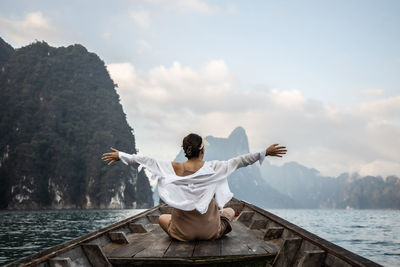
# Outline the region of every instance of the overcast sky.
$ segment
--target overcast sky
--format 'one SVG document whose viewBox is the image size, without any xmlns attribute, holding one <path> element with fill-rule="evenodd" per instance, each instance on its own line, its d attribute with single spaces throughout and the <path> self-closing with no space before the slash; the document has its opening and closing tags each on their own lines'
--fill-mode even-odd
<svg viewBox="0 0 400 267">
<path fill-rule="evenodd" d="M 253 1 L 156 0 L 130 1 L 35 1 L 1 0 L 0 5 L 0 36 L 16 48 L 26 45 L 36 40 L 44 40 L 54 47 L 80 43 L 104 60 L 112 78 L 119 85 L 117 89 L 129 123 L 134 129 L 140 153 L 167 160 L 173 160 L 179 151 L 182 138 L 189 132 L 225 137 L 237 126 L 244 126 L 249 137 L 250 149 L 254 151 L 276 142 L 287 145 L 289 152 L 286 159 L 270 159 L 273 164 L 294 161 L 317 169 L 324 175 L 337 175 L 343 172 L 358 172 L 364 175 L 400 175 L 400 1 L 357 0 Z"/>
</svg>

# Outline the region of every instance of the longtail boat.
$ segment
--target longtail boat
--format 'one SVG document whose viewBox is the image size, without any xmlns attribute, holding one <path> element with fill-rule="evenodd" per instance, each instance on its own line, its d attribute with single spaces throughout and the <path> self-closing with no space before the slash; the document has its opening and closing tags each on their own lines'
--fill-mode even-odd
<svg viewBox="0 0 400 267">
<path fill-rule="evenodd" d="M 38 266 L 42 267 L 91 266 L 134 266 L 138 265 L 169 266 L 185 266 L 192 265 L 215 266 L 259 266 L 272 267 L 285 266 L 307 267 L 322 266 L 326 267 L 333 266 L 345 267 L 350 266 L 382 266 L 374 262 L 323 239 L 271 213 L 249 203 L 234 198 L 225 206 L 234 208 L 237 213 L 232 223 L 232 231 L 220 239 L 212 240 L 199 240 L 188 242 L 184 242 L 172 239 L 164 232 L 158 224 L 158 217 L 162 214 L 169 214 L 173 209 L 167 205 L 162 204 L 107 227 L 53 247 L 11 263 L 5 266 Z"/>
</svg>

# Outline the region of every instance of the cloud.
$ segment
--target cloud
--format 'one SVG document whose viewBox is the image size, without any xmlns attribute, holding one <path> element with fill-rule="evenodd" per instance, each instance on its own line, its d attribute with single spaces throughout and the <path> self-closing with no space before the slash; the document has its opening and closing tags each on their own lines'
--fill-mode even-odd
<svg viewBox="0 0 400 267">
<path fill-rule="evenodd" d="M 382 89 L 365 89 L 360 91 L 361 93 L 362 94 L 366 96 L 380 96 L 384 95 L 384 90 Z"/>
<path fill-rule="evenodd" d="M 398 175 L 400 168 L 400 162 L 387 161 L 379 160 L 374 160 L 374 161 L 364 164 L 360 166 L 358 172 L 359 170 L 360 175 L 365 176 L 369 175 L 378 176 L 382 176 L 382 170 L 385 170 L 386 173 L 393 174 L 397 173 Z"/>
<path fill-rule="evenodd" d="M 356 112 L 368 115 L 374 118 L 399 118 L 400 112 L 400 96 L 393 96 L 395 97 L 391 97 L 370 102 L 366 103 L 364 103 L 354 109 Z"/>
<path fill-rule="evenodd" d="M 283 90 L 276 88 L 262 90 L 246 89 L 239 89 L 239 82 L 223 60 L 213 60 L 196 69 L 174 61 L 171 66 L 158 66 L 143 73 L 136 70 L 132 64 L 126 62 L 107 65 L 112 78 L 119 85 L 118 92 L 129 122 L 134 128 L 141 153 L 167 160 L 172 160 L 178 152 L 182 137 L 189 132 L 197 132 L 202 135 L 209 135 L 225 137 L 237 126 L 242 126 L 246 129 L 252 150 L 257 150 L 275 142 L 287 145 L 289 149 L 286 159 L 269 159 L 274 163 L 289 161 L 296 161 L 307 166 L 316 168 L 326 175 L 337 175 L 343 172 L 358 171 L 363 174 L 400 175 L 398 167 L 400 144 L 400 124 L 398 120 L 400 113 L 400 97 L 391 97 L 344 109 L 326 104 L 320 101 L 304 97 L 300 89 Z"/>
<path fill-rule="evenodd" d="M 141 5 L 145 4 L 149 7 L 155 7 L 160 9 L 169 10 L 179 11 L 181 13 L 186 14 L 190 13 L 193 14 L 212 15 L 222 13 L 224 12 L 228 14 L 234 15 L 238 12 L 237 7 L 235 4 L 230 3 L 226 5 L 221 5 L 211 4 L 206 1 L 200 0 L 147 0 L 145 1 L 138 1 Z"/>
<path fill-rule="evenodd" d="M 133 87 L 135 87 L 137 77 L 135 69 L 133 65 L 129 63 L 122 63 L 118 64 L 111 64 L 106 67 L 114 79 L 114 82 L 117 82 L 119 90 L 120 92 L 121 90 L 124 95 L 124 90 L 129 91 Z"/>
<path fill-rule="evenodd" d="M 73 35 L 72 33 L 65 30 L 58 26 L 49 18 L 45 16 L 40 12 L 32 12 L 25 15 L 25 17 L 21 20 L 16 20 L 0 17 L 0 32 L 4 35 L 6 39 L 14 45 L 18 46 L 22 46 L 28 44 L 32 42 L 36 39 L 40 41 L 44 40 L 54 45 L 60 45 L 65 43 L 69 43 L 68 39 L 72 39 Z"/>
<path fill-rule="evenodd" d="M 138 26 L 143 29 L 146 29 L 150 27 L 150 16 L 148 12 L 144 10 L 136 11 L 135 10 L 130 13 L 130 15 L 131 17 Z"/>
</svg>

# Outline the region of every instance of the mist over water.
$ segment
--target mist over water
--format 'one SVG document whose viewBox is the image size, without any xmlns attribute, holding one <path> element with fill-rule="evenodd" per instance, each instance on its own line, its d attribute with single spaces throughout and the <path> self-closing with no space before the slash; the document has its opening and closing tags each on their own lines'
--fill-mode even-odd
<svg viewBox="0 0 400 267">
<path fill-rule="evenodd" d="M 269 211 L 317 235 L 364 257 L 368 258 L 385 266 L 400 266 L 400 211 L 396 210 L 303 210 L 281 209 L 269 209 Z M 104 227 L 144 211 L 145 210 L 59 210 L 37 211 L 0 211 L 0 264 L 5 264 L 40 251 L 44 249 L 64 242 Z"/>
</svg>

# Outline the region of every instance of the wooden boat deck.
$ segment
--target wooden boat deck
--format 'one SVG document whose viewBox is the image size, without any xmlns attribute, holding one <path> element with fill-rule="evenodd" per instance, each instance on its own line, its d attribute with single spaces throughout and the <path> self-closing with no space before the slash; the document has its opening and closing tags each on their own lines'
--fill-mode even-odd
<svg viewBox="0 0 400 267">
<path fill-rule="evenodd" d="M 232 222 L 232 231 L 222 238 L 216 240 L 184 242 L 172 239 L 164 232 L 158 224 L 158 218 L 161 214 L 170 213 L 172 208 L 164 204 L 158 206 L 105 228 L 59 245 L 12 263 L 6 266 L 32 266 L 49 267 L 58 266 L 62 267 L 77 266 L 115 266 L 158 265 L 167 266 L 184 265 L 231 266 L 262 266 L 266 267 L 293 266 L 301 267 L 316 266 L 344 266 L 380 266 L 380 265 L 331 243 L 279 217 L 246 202 L 233 199 L 226 205 L 241 213 Z"/>
<path fill-rule="evenodd" d="M 232 224 L 233 231 L 221 239 L 204 241 L 200 240 L 188 242 L 183 242 L 171 239 L 158 225 L 150 225 L 147 233 L 133 233 L 126 235 L 128 244 L 121 244 L 111 243 L 103 248 L 104 253 L 112 265 L 127 264 L 131 264 L 140 262 L 155 263 L 160 262 L 160 260 L 171 263 L 199 263 L 204 262 L 204 257 L 209 264 L 212 257 L 214 263 L 231 262 L 238 259 L 244 259 L 256 261 L 270 260 L 272 262 L 276 255 L 277 251 L 275 246 L 269 244 L 263 240 L 263 235 L 258 235 L 254 233 L 249 234 L 249 231 L 240 222 L 234 221 Z"/>
</svg>

